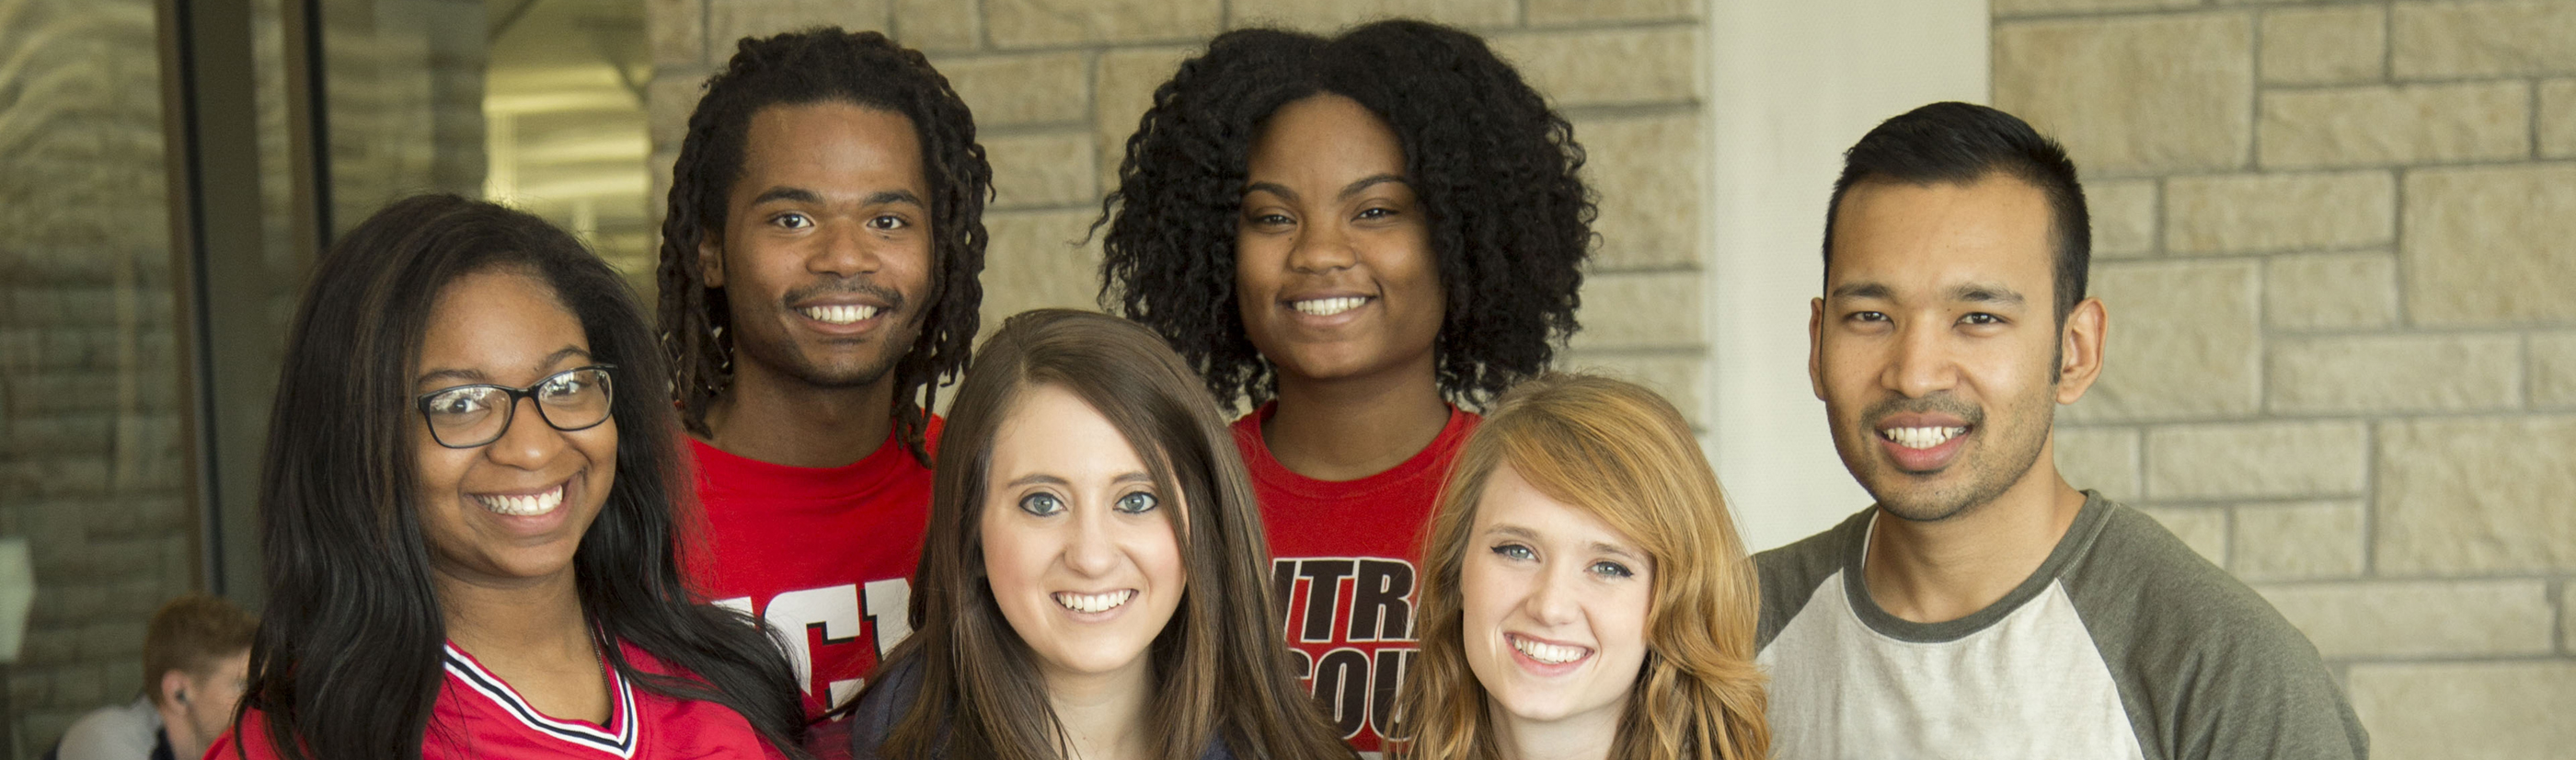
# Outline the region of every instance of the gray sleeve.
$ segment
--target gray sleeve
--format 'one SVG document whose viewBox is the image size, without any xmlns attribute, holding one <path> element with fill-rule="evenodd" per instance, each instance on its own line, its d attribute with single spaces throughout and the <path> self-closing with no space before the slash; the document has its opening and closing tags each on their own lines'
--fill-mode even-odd
<svg viewBox="0 0 2576 760">
<path fill-rule="evenodd" d="M 112 707 L 95 711 L 82 717 L 67 730 L 58 746 L 58 757 L 62 760 L 143 760 L 151 755 L 156 743 L 158 727 L 152 720 L 139 718 L 140 713 L 134 707 Z"/>
<path fill-rule="evenodd" d="M 2085 561 L 2064 576 L 2070 596 L 2112 674 L 2147 757 L 2174 760 L 2253 758 L 2345 759 L 2367 757 L 2368 736 L 2312 644 L 2254 591 L 2197 555 L 2150 518 L 2125 508 L 2116 508 Z"/>
<path fill-rule="evenodd" d="M 1835 527 L 1788 545 L 1759 553 L 1755 558 L 1761 604 L 1757 636 L 1757 651 L 1766 648 L 1806 604 L 1821 583 L 1843 567 L 1845 550 L 1859 539 L 1856 534 L 1865 531 L 1870 510 L 1865 510 Z"/>
</svg>

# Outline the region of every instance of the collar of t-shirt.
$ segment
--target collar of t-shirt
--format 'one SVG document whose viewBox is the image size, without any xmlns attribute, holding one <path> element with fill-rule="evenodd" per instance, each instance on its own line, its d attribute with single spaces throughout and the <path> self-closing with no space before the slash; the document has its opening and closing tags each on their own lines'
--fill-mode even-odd
<svg viewBox="0 0 2576 760">
<path fill-rule="evenodd" d="M 874 493 L 895 477 L 917 477 L 925 469 L 903 444 L 896 431 L 890 430 L 886 439 L 870 454 L 851 464 L 834 467 L 804 467 L 771 463 L 731 453 L 697 438 L 690 438 L 701 489 L 750 490 L 766 495 L 796 495 L 827 500 Z M 933 414 L 927 421 L 924 449 L 935 454 L 937 440 L 945 420 Z"/>
<path fill-rule="evenodd" d="M 1913 622 L 1894 615 L 1877 604 L 1867 589 L 1863 568 L 1880 511 L 1873 509 L 1864 530 L 1851 533 L 1858 539 L 1844 549 L 1845 565 L 1841 574 L 1845 592 L 1854 614 L 1870 628 L 1895 639 L 1919 643 L 1942 643 L 1958 640 L 1993 625 L 2038 596 L 2090 550 L 2109 513 L 2108 505 L 2098 493 L 2085 490 L 2086 500 L 2081 510 L 2046 560 L 2017 586 L 1994 603 L 1962 618 L 1934 623 Z"/>
<path fill-rule="evenodd" d="M 1429 445 L 1397 465 L 1379 473 L 1348 481 L 1331 481 L 1312 478 L 1295 472 L 1279 462 L 1268 447 L 1262 433 L 1262 425 L 1276 410 L 1275 399 L 1237 420 L 1233 426 L 1249 472 L 1259 485 L 1282 492 L 1313 498 L 1353 498 L 1367 496 L 1387 489 L 1407 486 L 1417 479 L 1444 474 L 1447 465 L 1481 417 L 1449 404 L 1449 416 L 1443 428 Z"/>
</svg>

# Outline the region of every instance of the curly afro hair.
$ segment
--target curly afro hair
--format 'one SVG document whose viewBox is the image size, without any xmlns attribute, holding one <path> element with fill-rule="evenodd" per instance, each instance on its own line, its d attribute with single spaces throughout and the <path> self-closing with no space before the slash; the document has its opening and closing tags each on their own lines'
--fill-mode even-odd
<svg viewBox="0 0 2576 760">
<path fill-rule="evenodd" d="M 923 55 L 874 32 L 855 33 L 824 27 L 762 38 L 744 38 L 725 68 L 708 78 L 676 160 L 662 237 L 658 274 L 660 337 L 672 360 L 672 382 L 684 425 L 699 436 L 711 434 L 704 420 L 708 402 L 725 391 L 731 380 L 730 312 L 725 292 L 703 283 L 699 244 L 725 229 L 728 195 L 742 174 L 750 117 L 770 106 L 840 101 L 905 115 L 916 128 L 929 189 L 936 263 L 921 332 L 915 344 L 893 368 L 896 392 L 893 413 L 897 434 L 917 461 L 930 464 L 924 444 L 927 410 L 935 405 L 937 385 L 953 379 L 966 367 L 979 326 L 980 282 L 988 236 L 980 215 L 992 196 L 991 169 L 967 106 Z"/>
<path fill-rule="evenodd" d="M 1448 306 L 1437 340 L 1437 381 L 1445 398 L 1474 406 L 1546 368 L 1556 348 L 1577 329 L 1581 267 L 1594 240 L 1592 196 L 1577 174 L 1586 157 L 1567 122 L 1474 34 L 1421 21 L 1391 20 L 1362 25 L 1332 39 L 1273 29 L 1244 29 L 1220 35 L 1155 92 L 1152 106 L 1126 144 L 1117 187 L 1103 202 L 1102 302 L 1161 333 L 1202 375 L 1222 403 L 1246 399 L 1257 405 L 1275 395 L 1276 372 L 1249 341 L 1234 294 L 1236 226 L 1253 143 L 1270 115 L 1287 103 L 1325 92 L 1349 97 L 1389 124 L 1401 142 L 1407 177 L 1432 221 L 1431 241 Z"/>
</svg>

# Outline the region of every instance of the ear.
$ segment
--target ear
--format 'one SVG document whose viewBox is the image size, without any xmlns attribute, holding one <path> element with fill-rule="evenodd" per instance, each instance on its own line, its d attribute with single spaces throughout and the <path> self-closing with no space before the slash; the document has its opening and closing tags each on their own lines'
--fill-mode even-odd
<svg viewBox="0 0 2576 760">
<path fill-rule="evenodd" d="M 2104 361 L 2103 349 L 2107 324 L 2106 306 L 2097 298 L 2087 298 L 2078 304 L 2068 316 L 2060 336 L 2060 355 L 2057 380 L 2056 399 L 2059 405 L 2076 403 L 2099 377 Z"/>
<path fill-rule="evenodd" d="M 713 230 L 702 231 L 702 238 L 698 247 L 700 273 L 703 285 L 708 288 L 722 288 L 724 284 L 724 275 L 722 245 Z"/>
<path fill-rule="evenodd" d="M 162 673 L 158 687 L 163 702 L 167 704 L 186 704 L 189 698 L 187 689 L 189 680 L 186 674 L 180 669 L 171 669 Z"/>
<path fill-rule="evenodd" d="M 1824 302 L 1822 298 L 1811 298 L 1811 310 L 1808 328 L 1810 340 L 1810 352 L 1807 368 L 1811 381 L 1812 391 L 1818 400 L 1824 400 L 1826 395 L 1821 375 L 1821 323 Z"/>
</svg>

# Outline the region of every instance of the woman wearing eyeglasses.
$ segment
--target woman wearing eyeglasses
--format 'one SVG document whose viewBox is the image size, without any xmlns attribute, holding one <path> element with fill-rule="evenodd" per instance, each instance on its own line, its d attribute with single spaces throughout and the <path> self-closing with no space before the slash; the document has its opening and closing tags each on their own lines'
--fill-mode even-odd
<svg viewBox="0 0 2576 760">
<path fill-rule="evenodd" d="M 251 685 L 232 733 L 216 744 L 214 756 L 307 758 L 609 756 L 624 758 L 776 758 L 798 754 L 803 715 L 792 673 L 758 624 L 739 613 L 690 602 L 681 582 L 675 531 L 686 497 L 660 349 L 624 282 L 571 237 L 527 214 L 451 196 L 423 196 L 395 203 L 349 232 L 321 263 L 295 323 L 277 396 L 261 486 L 268 604 L 251 653 Z"/>
</svg>

